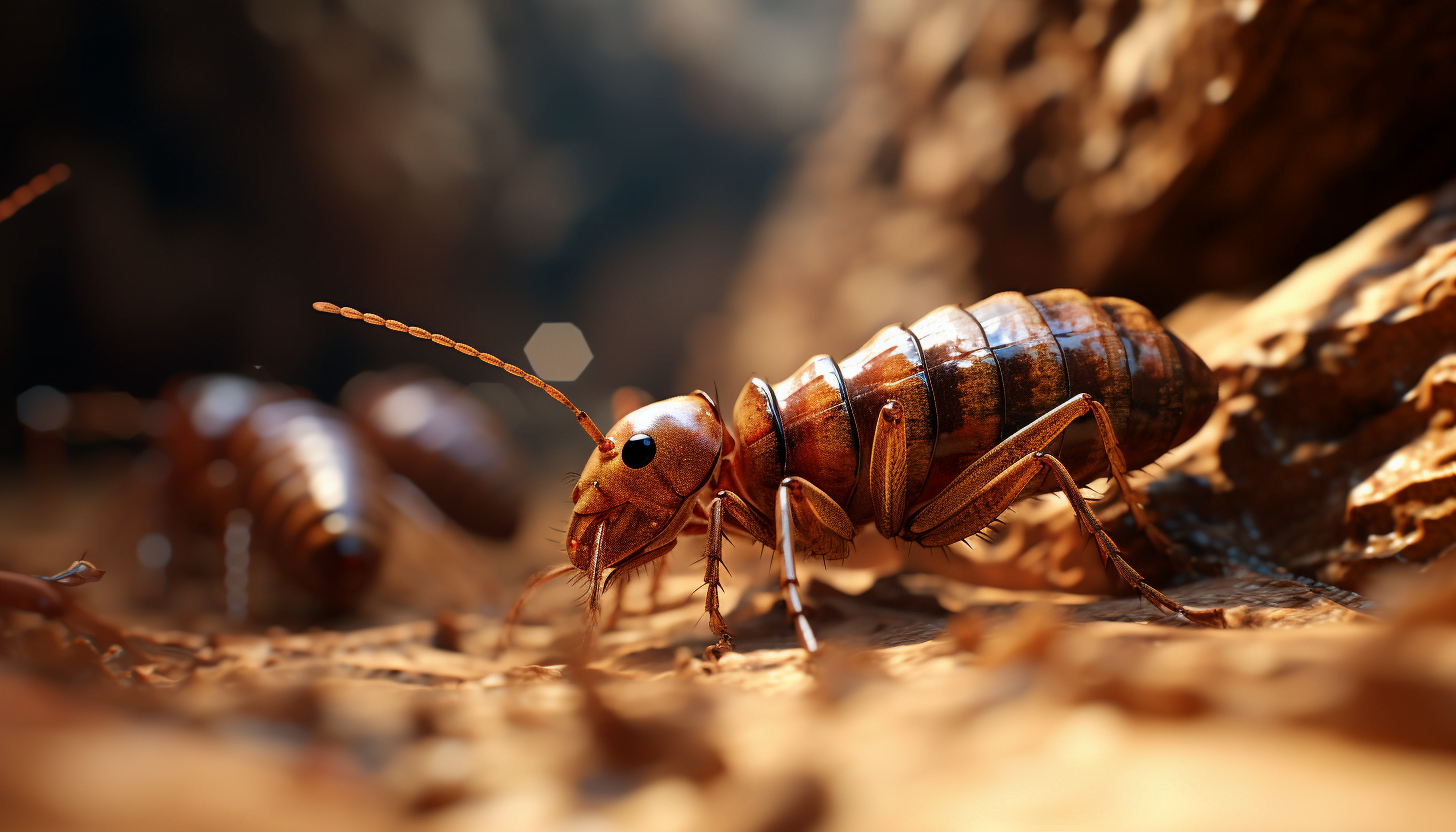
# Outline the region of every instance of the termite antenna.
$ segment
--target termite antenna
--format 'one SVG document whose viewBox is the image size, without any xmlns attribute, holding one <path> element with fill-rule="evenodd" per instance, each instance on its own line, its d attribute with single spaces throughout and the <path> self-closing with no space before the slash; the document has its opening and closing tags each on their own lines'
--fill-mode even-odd
<svg viewBox="0 0 1456 832">
<path fill-rule="evenodd" d="M 66 164 L 56 164 L 44 173 L 36 176 L 27 183 L 17 188 L 6 198 L 0 201 L 0 221 L 4 221 L 20 209 L 55 186 L 69 178 L 70 170 Z"/>
<path fill-rule="evenodd" d="M 315 310 L 386 327 L 391 330 L 401 332 L 445 346 L 499 368 L 539 388 L 572 411 L 583 428 L 604 454 L 614 451 L 614 441 L 602 434 L 589 415 L 576 406 L 558 389 L 532 374 L 495 356 L 449 338 L 443 335 L 370 313 L 363 313 L 351 307 L 342 307 L 326 302 L 316 302 L 312 305 Z"/>
</svg>

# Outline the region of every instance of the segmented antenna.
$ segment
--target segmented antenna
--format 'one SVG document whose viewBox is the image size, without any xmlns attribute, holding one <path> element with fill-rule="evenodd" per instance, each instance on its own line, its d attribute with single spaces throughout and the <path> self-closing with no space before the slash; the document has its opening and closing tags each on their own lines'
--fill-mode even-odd
<svg viewBox="0 0 1456 832">
<path fill-rule="evenodd" d="M 583 428 L 603 453 L 614 451 L 614 440 L 604 436 L 587 414 L 575 405 L 560 391 L 540 378 L 494 356 L 439 334 L 370 313 L 363 313 L 351 307 L 342 307 L 326 302 L 316 302 L 312 305 L 315 310 L 386 327 L 391 330 L 401 332 L 445 346 L 499 368 L 534 385 L 571 410 Z"/>
<path fill-rule="evenodd" d="M 64 164 L 56 164 L 43 174 L 38 175 L 27 183 L 17 188 L 6 198 L 0 201 L 0 221 L 4 221 L 33 200 L 70 177 L 70 168 Z"/>
</svg>

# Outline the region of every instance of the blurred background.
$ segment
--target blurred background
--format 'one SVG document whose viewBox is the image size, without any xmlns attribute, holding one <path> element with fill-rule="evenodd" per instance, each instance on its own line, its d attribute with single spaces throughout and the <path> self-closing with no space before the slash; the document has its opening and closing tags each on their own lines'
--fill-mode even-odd
<svg viewBox="0 0 1456 832">
<path fill-rule="evenodd" d="M 455 379 L 490 383 L 484 394 L 537 449 L 565 442 L 576 467 L 591 449 L 559 406 L 500 373 L 439 350 L 319 316 L 308 305 L 323 298 L 426 326 L 529 367 L 523 347 L 541 322 L 573 322 L 585 336 L 593 361 L 566 392 L 606 424 L 612 390 L 629 383 L 657 397 L 683 392 L 683 343 L 723 301 L 755 223 L 788 166 L 799 138 L 823 121 L 839 87 L 848 0 L 695 2 L 644 0 L 518 2 L 514 0 L 243 0 L 201 5 L 155 2 L 14 2 L 0 8 L 0 186 L 6 193 L 60 161 L 71 167 L 72 179 L 0 226 L 0 381 L 7 400 L 39 383 L 67 392 L 117 390 L 148 398 L 181 371 L 229 371 L 301 386 L 330 401 L 351 374 L 406 362 L 434 365 Z M 0 418 L 0 458 L 13 465 L 23 445 L 13 407 Z"/>
<path fill-rule="evenodd" d="M 628 384 L 656 398 L 716 384 L 728 404 L 751 372 L 776 380 L 816 352 L 845 355 L 881 326 L 1002 289 L 1033 291 L 1062 285 L 1137 298 L 1161 315 L 1201 292 L 1251 296 L 1394 203 L 1456 175 L 1456 109 L 1448 76 L 1456 25 L 1439 4 L 1206 2 L 1202 0 L 421 0 L 236 0 L 207 4 L 17 0 L 0 6 L 0 182 L 5 192 L 62 161 L 73 178 L 0 226 L 0 388 L 6 400 L 38 384 L 70 393 L 112 389 L 147 398 L 178 372 L 224 370 L 301 386 L 328 402 L 357 371 L 420 362 L 469 383 L 515 425 L 522 448 L 575 461 L 588 450 L 568 418 L 537 392 L 439 350 L 314 315 L 308 303 L 324 298 L 427 327 L 526 364 L 525 344 L 542 322 L 573 322 L 594 358 L 566 391 L 601 422 L 611 422 L 611 392 Z M 19 461 L 22 432 L 9 406 L 0 414 L 0 461 Z M 537 456 L 530 470 L 556 477 L 581 463 Z"/>
<path fill-rule="evenodd" d="M 1437 826 L 1452 815 L 1456 633 L 1456 468 L 1456 184 L 1456 46 L 1456 17 L 1442 0 L 217 0 L 8 0 L 0 4 L 0 199 L 63 162 L 71 175 L 0 222 L 0 724 L 0 809 L 5 829 L 872 829 L 959 816 L 954 828 L 1148 828 L 1297 828 Z M 560 561 L 570 482 L 592 449 L 564 409 L 518 380 L 437 347 L 310 310 L 323 299 L 426 327 L 541 372 L 606 427 L 622 405 L 706 388 L 729 405 L 751 373 L 777 382 L 814 353 L 848 354 L 882 326 L 999 291 L 1061 287 L 1137 299 L 1170 323 L 1221 374 L 1223 398 L 1207 429 L 1163 460 L 1147 486 L 1159 526 L 1217 576 L 1181 581 L 1115 504 L 1098 509 L 1140 569 L 1183 604 L 1226 607 L 1235 631 L 1190 630 L 1122 591 L 1060 498 L 1019 506 L 991 542 L 908 556 L 866 533 L 847 568 L 802 570 L 825 651 L 809 665 L 784 623 L 778 583 L 755 545 L 730 546 L 722 605 L 742 650 L 706 666 L 700 538 L 677 547 L 661 590 L 635 580 L 600 642 L 605 682 L 561 668 L 579 657 L 581 590 L 559 581 L 531 603 L 505 656 L 494 650 L 505 611 L 532 571 Z M 74 591 L 30 580 L 84 556 L 111 574 Z M 1336 244 L 1276 293 L 1263 290 Z M 183 375 L 233 373 L 188 387 Z"/>
</svg>

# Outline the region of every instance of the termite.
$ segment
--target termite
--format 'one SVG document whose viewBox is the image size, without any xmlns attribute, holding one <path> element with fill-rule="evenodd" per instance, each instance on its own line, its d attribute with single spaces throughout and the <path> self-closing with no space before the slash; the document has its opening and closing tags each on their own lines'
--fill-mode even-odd
<svg viewBox="0 0 1456 832">
<path fill-rule="evenodd" d="M 173 415 L 159 442 L 171 462 L 172 500 L 219 533 L 235 508 L 247 509 L 248 544 L 258 542 L 288 575 L 331 607 L 350 607 L 368 587 L 377 568 L 392 515 L 383 504 L 381 476 L 390 468 L 412 481 L 448 516 L 466 528 L 489 537 L 508 538 L 518 524 L 520 497 L 514 481 L 514 457 L 488 409 L 458 384 L 409 372 L 361 375 L 346 386 L 343 396 L 347 413 L 298 396 L 291 388 L 233 375 L 206 375 L 172 383 L 162 394 Z"/>
<path fill-rule="evenodd" d="M 1005 291 L 968 306 L 944 305 L 912 324 L 888 326 L 843 360 L 817 355 L 779 385 L 750 378 L 734 405 L 730 427 L 713 398 L 702 390 L 647 405 L 624 416 L 606 435 L 560 391 L 512 364 L 422 328 L 322 302 L 313 308 L 431 340 L 520 376 L 570 409 L 596 446 L 575 487 L 566 544 L 569 562 L 533 576 L 507 618 L 507 632 L 530 594 L 546 581 L 578 571 L 588 580 L 587 629 L 592 632 L 606 590 L 669 553 L 683 534 L 705 533 L 706 616 L 717 641 L 704 655 L 714 659 L 734 645 L 719 608 L 721 549 L 726 524 L 777 552 L 787 615 L 802 648 L 813 654 L 819 645 L 803 609 L 795 555 L 842 559 L 858 529 L 872 522 L 880 534 L 929 547 L 945 546 L 978 534 L 1021 497 L 1061 490 L 1107 564 L 1158 610 L 1211 626 L 1225 626 L 1222 609 L 1188 609 L 1152 586 L 1127 563 L 1079 490 L 1080 484 L 1111 474 L 1140 527 L 1164 550 L 1168 541 L 1149 523 L 1141 494 L 1128 483 L 1127 472 L 1148 464 L 1193 435 L 1208 420 L 1217 398 L 1217 382 L 1202 360 L 1140 304 L 1063 288 L 1030 296 Z"/>
<path fill-rule="evenodd" d="M 329 606 L 343 608 L 355 602 L 371 582 L 378 566 L 387 515 L 381 485 L 385 467 L 341 413 L 314 401 L 297 398 L 288 389 L 237 376 L 219 375 L 191 378 L 163 396 L 176 410 L 162 443 L 173 463 L 172 483 L 176 498 L 218 527 L 231 510 L 241 507 L 248 511 L 247 533 L 258 540 L 284 571 Z"/>
<path fill-rule="evenodd" d="M 372 446 L 393 470 L 413 482 L 447 516 L 466 529 L 491 538 L 505 539 L 514 535 L 522 511 L 518 466 L 504 429 L 485 404 L 455 382 L 406 370 L 383 373 L 363 373 L 351 380 L 340 393 L 341 405 Z"/>
</svg>

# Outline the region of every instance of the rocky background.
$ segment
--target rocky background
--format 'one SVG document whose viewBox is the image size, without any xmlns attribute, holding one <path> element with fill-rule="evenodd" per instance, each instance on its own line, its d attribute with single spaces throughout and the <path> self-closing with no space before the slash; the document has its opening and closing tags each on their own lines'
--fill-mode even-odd
<svg viewBox="0 0 1456 832">
<path fill-rule="evenodd" d="M 171 512 L 153 453 L 113 466 L 76 466 L 80 427 L 16 433 L 25 465 L 0 504 L 0 568 L 51 575 L 82 554 L 109 573 L 98 583 L 62 588 L 2 574 L 0 818 L 13 829 L 575 829 L 1374 828 L 1442 824 L 1456 806 L 1456 567 L 1456 203 L 1452 89 L 1456 37 L 1435 4 L 1200 2 L 864 2 L 856 7 L 848 41 L 851 71 L 835 117 L 811 142 L 716 311 L 685 329 L 681 379 L 779 377 L 814 352 L 847 353 L 881 325 L 993 290 L 1071 285 L 1146 301 L 1216 370 L 1222 401 L 1204 430 L 1137 477 L 1177 551 L 1166 559 L 1140 538 L 1115 498 L 1097 507 L 1135 563 L 1183 604 L 1224 607 L 1228 629 L 1201 629 L 1148 608 L 1106 573 L 1060 497 L 1019 505 L 989 543 L 907 553 L 864 533 L 847 564 L 802 569 L 824 653 L 810 662 L 793 645 L 768 559 L 741 541 L 729 548 L 726 608 L 740 651 L 705 665 L 697 537 L 682 540 L 654 607 L 645 579 L 630 584 L 611 627 L 583 652 L 577 589 L 557 586 L 534 599 L 509 650 L 496 651 L 504 611 L 529 573 L 562 557 L 542 535 L 565 520 L 564 487 L 534 487 L 516 540 L 494 543 L 465 533 L 402 481 L 390 480 L 391 530 L 378 585 L 349 613 L 308 608 L 263 556 L 252 559 L 253 614 L 241 621 L 224 614 L 220 544 L 205 530 L 176 535 L 163 586 L 136 544 Z"/>
<path fill-rule="evenodd" d="M 701 368 L 736 378 L 753 371 L 777 380 L 814 352 L 848 353 L 881 325 L 915 319 L 934 306 L 1007 289 L 1030 292 L 1065 286 L 1138 299 L 1160 316 L 1196 295 L 1212 291 L 1250 297 L 1405 198 L 1438 187 L 1456 172 L 1449 149 L 1456 135 L 1447 79 L 1456 42 L 1456 24 L 1440 5 L 1196 0 L 1077 2 L 886 0 L 858 5 L 850 76 L 837 114 L 807 150 L 783 199 L 772 213 L 717 325 L 696 345 Z"/>
</svg>

